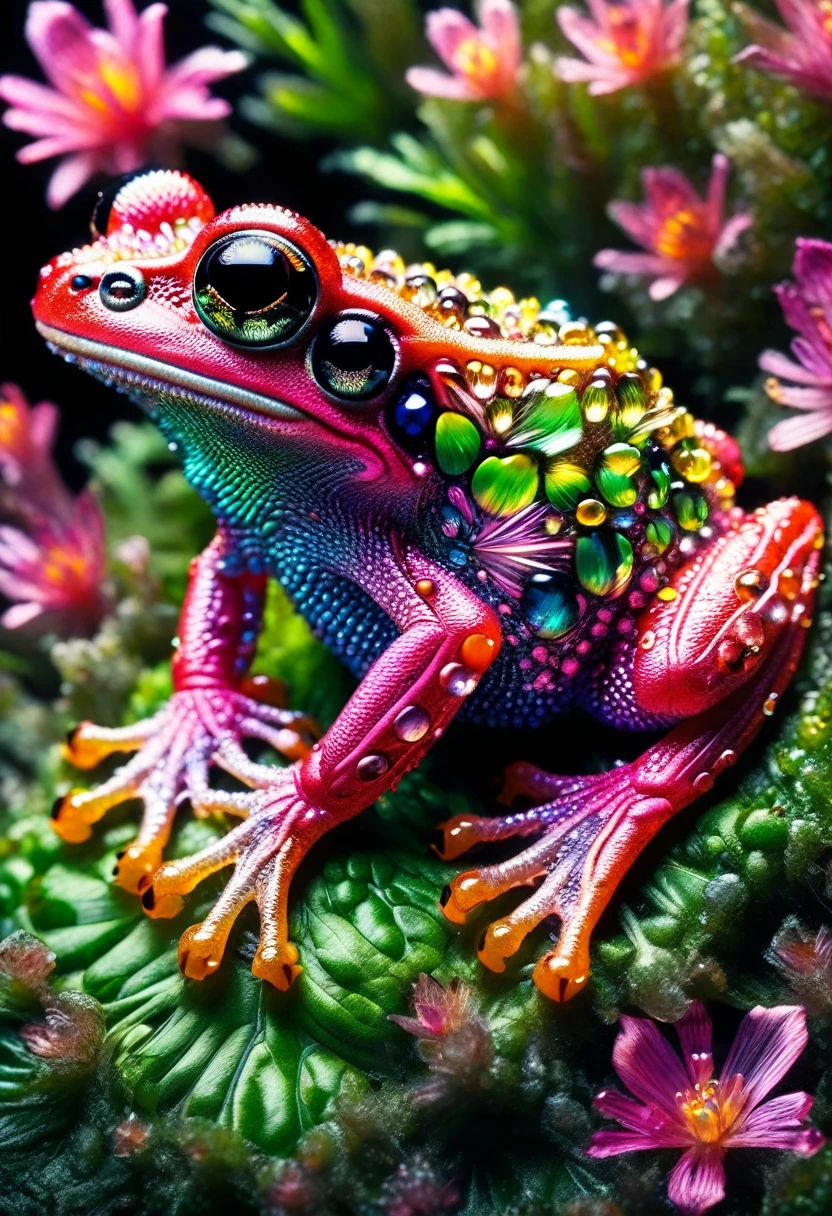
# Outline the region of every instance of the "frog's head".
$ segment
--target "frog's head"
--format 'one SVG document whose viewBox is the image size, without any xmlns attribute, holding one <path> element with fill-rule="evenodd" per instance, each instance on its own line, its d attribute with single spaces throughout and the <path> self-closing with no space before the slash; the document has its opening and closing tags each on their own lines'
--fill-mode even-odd
<svg viewBox="0 0 832 1216">
<path fill-rule="evenodd" d="M 416 484 L 430 469 L 434 425 L 442 394 L 469 392 L 463 369 L 482 364 L 498 377 L 508 367 L 516 386 L 560 353 L 559 366 L 597 366 L 599 347 L 536 346 L 534 342 L 510 340 L 484 316 L 467 317 L 455 297 L 465 298 L 458 288 L 446 288 L 444 299 L 422 299 L 425 275 L 410 284 L 394 266 L 366 267 L 350 248 L 334 246 L 308 221 L 281 206 L 252 204 L 235 207 L 217 216 L 205 191 L 186 174 L 153 170 L 130 179 L 98 205 L 91 244 L 58 257 L 42 269 L 33 307 L 39 330 L 57 352 L 164 413 L 165 402 L 195 410 L 218 410 L 246 426 L 271 431 L 278 442 L 316 443 L 358 464 L 361 479 Z"/>
</svg>

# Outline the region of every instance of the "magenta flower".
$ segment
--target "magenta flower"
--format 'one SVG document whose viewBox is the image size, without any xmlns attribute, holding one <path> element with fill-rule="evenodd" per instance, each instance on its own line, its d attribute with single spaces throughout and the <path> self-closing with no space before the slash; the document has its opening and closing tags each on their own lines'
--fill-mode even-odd
<svg viewBox="0 0 832 1216">
<path fill-rule="evenodd" d="M 789 30 L 785 30 L 744 5 L 738 6 L 739 14 L 754 42 L 736 57 L 735 62 L 745 64 L 784 78 L 800 90 L 832 102 L 832 26 L 826 5 L 815 0 L 774 0 Z"/>
<path fill-rule="evenodd" d="M 757 1007 L 744 1017 L 718 1080 L 714 1076 L 711 1042 L 712 1024 L 703 1004 L 695 1000 L 676 1027 L 682 1050 L 681 1060 L 654 1023 L 646 1019 L 623 1017 L 613 1053 L 615 1071 L 638 1101 L 612 1090 L 598 1094 L 594 1105 L 604 1115 L 619 1122 L 625 1130 L 605 1130 L 594 1133 L 586 1153 L 594 1157 L 608 1157 L 639 1150 L 673 1148 L 685 1150 L 670 1176 L 668 1197 L 683 1212 L 696 1216 L 723 1199 L 725 1193 L 724 1154 L 730 1148 L 780 1148 L 811 1156 L 825 1143 L 818 1129 L 800 1127 L 812 1108 L 813 1097 L 801 1091 L 762 1102 L 802 1053 L 807 1041 L 805 1010 L 801 1006 Z"/>
<path fill-rule="evenodd" d="M 792 449 L 832 433 L 832 244 L 817 239 L 799 238 L 792 269 L 796 281 L 781 284 L 775 288 L 786 322 L 800 335 L 792 340 L 791 349 L 797 363 L 777 351 L 767 350 L 760 356 L 759 367 L 771 374 L 765 389 L 773 401 L 802 412 L 797 416 L 789 418 L 775 425 L 769 434 L 769 443 L 773 450 L 784 451 Z"/>
<path fill-rule="evenodd" d="M 648 167 L 641 174 L 645 200 L 642 204 L 620 201 L 611 202 L 608 213 L 646 253 L 633 253 L 608 249 L 600 251 L 594 258 L 594 266 L 617 274 L 644 276 L 652 279 L 648 294 L 656 301 L 666 299 L 685 283 L 705 280 L 717 274 L 716 261 L 730 255 L 740 234 L 752 224 L 752 216 L 742 211 L 725 220 L 725 192 L 730 163 L 719 153 L 713 159 L 711 177 L 705 198 L 701 200 L 690 181 L 680 172 L 670 167 Z"/>
<path fill-rule="evenodd" d="M 680 60 L 687 26 L 689 0 L 672 0 L 667 6 L 663 0 L 587 0 L 593 20 L 571 7 L 558 7 L 556 14 L 562 33 L 585 58 L 560 57 L 555 62 L 555 73 L 562 80 L 569 82 L 588 82 L 590 95 L 608 94 L 642 82 L 675 66 Z"/>
<path fill-rule="evenodd" d="M 810 932 L 793 919 L 788 919 L 773 939 L 768 956 L 787 981 L 792 992 L 809 1013 L 818 1016 L 828 1016 L 832 1009 L 832 931 L 824 925 L 815 933 Z"/>
<path fill-rule="evenodd" d="M 106 599 L 102 587 L 105 575 L 103 520 L 96 499 L 86 490 L 74 502 L 71 515 L 60 520 L 43 518 L 26 532 L 8 525 L 0 526 L 0 593 L 13 603 L 0 618 L 0 624 L 9 629 L 19 628 L 44 616 L 44 624 L 67 636 L 89 633 L 101 618 L 106 608 Z"/>
<path fill-rule="evenodd" d="M 416 1016 L 388 1015 L 390 1020 L 419 1039 L 438 1040 L 460 1028 L 470 1017 L 470 989 L 457 977 L 453 978 L 446 988 L 433 978 L 423 973 L 418 978 L 413 991 L 413 1006 Z"/>
<path fill-rule="evenodd" d="M 459 101 L 504 100 L 513 93 L 522 58 L 521 36 L 517 11 L 511 0 L 478 0 L 479 28 L 456 9 L 444 8 L 429 13 L 427 19 L 427 36 L 438 55 L 450 71 L 450 75 L 429 67 L 414 67 L 408 70 L 406 78 L 411 87 L 426 94 Z"/>
<path fill-rule="evenodd" d="M 26 27 L 26 37 L 52 88 L 18 76 L 0 77 L 0 97 L 12 106 L 4 115 L 5 125 L 37 138 L 18 153 L 18 159 L 27 164 L 61 155 L 46 196 L 51 207 L 60 208 L 94 173 L 120 174 L 130 172 L 153 158 L 171 159 L 188 123 L 215 122 L 230 113 L 228 102 L 211 96 L 207 86 L 246 67 L 245 55 L 207 46 L 169 68 L 164 64 L 163 23 L 168 8 L 154 2 L 138 16 L 131 0 L 103 0 L 109 29 L 93 28 L 73 5 L 62 0 L 38 0 L 30 5 Z"/>
<path fill-rule="evenodd" d="M 98 503 L 88 491 L 74 499 L 64 485 L 51 455 L 57 420 L 57 407 L 46 402 L 30 407 L 22 391 L 12 384 L 0 389 L 0 510 L 7 521 L 0 526 L 0 594 L 12 602 L 0 619 L 4 628 L 17 628 L 44 617 L 42 622 L 64 634 L 89 633 L 98 622 L 108 606 L 102 588 L 105 575 L 104 527 Z"/>
</svg>

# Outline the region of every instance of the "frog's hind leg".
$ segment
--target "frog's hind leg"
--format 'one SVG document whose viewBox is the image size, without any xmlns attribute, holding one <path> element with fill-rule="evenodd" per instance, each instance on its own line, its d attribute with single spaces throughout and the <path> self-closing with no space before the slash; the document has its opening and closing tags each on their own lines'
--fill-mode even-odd
<svg viewBox="0 0 832 1216">
<path fill-rule="evenodd" d="M 552 999 L 565 1000 L 581 990 L 589 974 L 589 937 L 596 923 L 632 862 L 668 819 L 706 791 L 753 738 L 792 678 L 802 649 L 817 580 L 820 523 L 812 507 L 793 501 L 773 505 L 730 531 L 706 555 L 677 571 L 672 585 L 682 589 L 676 600 L 660 602 L 643 619 L 641 637 L 652 634 L 650 646 L 639 648 L 630 671 L 638 699 L 635 704 L 649 717 L 667 715 L 682 701 L 689 715 L 636 761 L 581 783 L 573 778 L 550 778 L 555 799 L 531 810 L 499 818 L 489 830 L 482 820 L 444 824 L 449 856 L 456 855 L 456 840 L 499 839 L 538 832 L 541 838 L 510 861 L 461 873 L 450 885 L 442 904 L 449 919 L 461 923 L 473 908 L 519 885 L 540 883 L 534 893 L 513 912 L 488 927 L 480 943 L 479 958 L 490 969 L 500 971 L 531 929 L 552 914 L 560 919 L 558 946 L 537 962 L 533 979 Z M 694 592 L 699 579 L 705 580 L 699 610 Z"/>
</svg>

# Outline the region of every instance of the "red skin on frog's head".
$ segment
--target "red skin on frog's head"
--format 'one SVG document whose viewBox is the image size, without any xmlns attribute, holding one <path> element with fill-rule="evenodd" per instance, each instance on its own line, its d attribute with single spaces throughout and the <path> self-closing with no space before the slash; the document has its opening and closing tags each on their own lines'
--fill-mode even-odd
<svg viewBox="0 0 832 1216">
<path fill-rule="evenodd" d="M 224 389 L 244 390 L 255 395 L 253 413 L 260 412 L 287 437 L 301 438 L 313 428 L 318 442 L 336 443 L 343 457 L 356 449 L 369 480 L 394 477 L 410 484 L 424 474 L 399 447 L 384 425 L 384 405 L 407 377 L 416 372 L 435 380 L 437 364 L 444 358 L 460 365 L 480 357 L 491 365 L 531 369 L 541 364 L 540 348 L 531 343 L 484 338 L 447 327 L 418 306 L 377 283 L 345 273 L 331 244 L 311 222 L 277 205 L 248 204 L 214 215 L 214 205 L 200 186 L 184 174 L 157 170 L 135 178 L 119 190 L 102 229 L 94 226 L 92 244 L 57 257 L 43 267 L 32 309 L 42 334 L 60 350 L 85 363 L 96 361 L 109 379 L 135 386 L 136 373 L 179 386 L 188 375 L 208 381 L 219 399 L 247 407 L 238 390 L 225 397 Z M 284 343 L 259 347 L 236 344 L 206 326 L 194 304 L 194 276 L 206 252 L 233 233 L 270 234 L 300 252 L 315 279 L 314 300 L 304 324 Z M 387 332 L 395 354 L 392 375 L 375 397 L 348 404 L 325 392 L 309 371 L 310 350 L 317 336 L 345 313 L 377 319 Z M 101 279 L 113 269 L 137 273 L 143 284 L 140 305 L 117 310 L 103 302 Z M 597 363 L 600 347 L 568 349 L 569 366 L 589 367 Z M 270 411 L 267 402 L 279 402 L 303 416 Z"/>
</svg>

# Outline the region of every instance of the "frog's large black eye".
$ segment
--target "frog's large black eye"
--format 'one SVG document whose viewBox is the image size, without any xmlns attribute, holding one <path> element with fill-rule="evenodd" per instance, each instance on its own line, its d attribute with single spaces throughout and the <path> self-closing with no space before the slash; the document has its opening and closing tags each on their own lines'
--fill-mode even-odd
<svg viewBox="0 0 832 1216">
<path fill-rule="evenodd" d="M 206 326 L 227 342 L 247 346 L 272 346 L 285 343 L 296 335 L 312 313 L 317 295 L 317 283 L 311 264 L 297 247 L 275 234 L 261 231 L 244 231 L 231 234 L 218 241 L 205 252 L 197 267 L 194 280 L 194 301 L 198 314 Z"/>
<path fill-rule="evenodd" d="M 99 287 L 99 294 L 102 302 L 109 310 L 119 312 L 128 311 L 138 306 L 144 300 L 147 290 L 146 280 L 140 270 L 122 264 L 118 269 L 109 270 L 102 276 Z"/>
<path fill-rule="evenodd" d="M 311 360 L 313 373 L 320 386 L 334 396 L 355 401 L 372 398 L 387 384 L 393 372 L 396 360 L 396 351 L 392 340 L 380 320 L 363 316 L 341 315 L 318 335 L 313 346 Z"/>
</svg>

